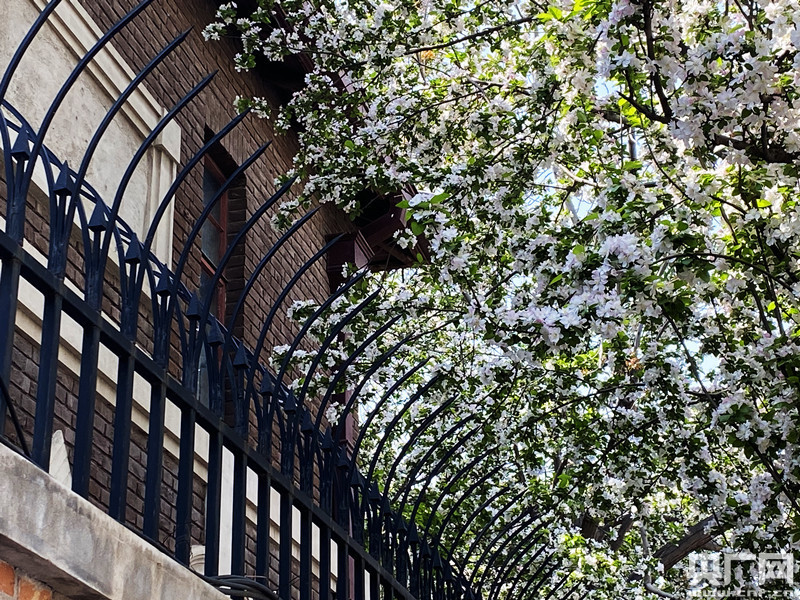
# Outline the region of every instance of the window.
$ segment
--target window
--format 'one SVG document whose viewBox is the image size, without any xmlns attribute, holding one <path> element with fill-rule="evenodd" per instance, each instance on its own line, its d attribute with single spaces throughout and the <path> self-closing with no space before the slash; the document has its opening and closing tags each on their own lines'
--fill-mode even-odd
<svg viewBox="0 0 800 600">
<path fill-rule="evenodd" d="M 201 250 L 200 297 L 203 302 L 210 300 L 209 319 L 214 316 L 220 323 L 225 324 L 226 296 L 226 281 L 224 277 L 219 278 L 215 287 L 211 289 L 214 275 L 227 248 L 228 195 L 226 190 L 217 200 L 213 208 L 201 228 Z M 204 164 L 203 181 L 203 205 L 204 209 L 216 199 L 225 180 L 221 170 L 213 160 L 207 157 Z M 209 407 L 210 393 L 208 366 L 208 357 L 205 349 L 202 350 L 198 366 L 198 399 L 203 404 Z M 206 324 L 206 335 L 210 329 L 211 323 Z"/>
<path fill-rule="evenodd" d="M 201 232 L 201 247 L 202 253 L 201 276 L 201 295 L 204 300 L 208 298 L 208 294 L 213 294 L 211 305 L 210 315 L 216 317 L 220 322 L 225 323 L 226 293 L 226 282 L 224 276 L 220 279 L 215 290 L 209 290 L 208 287 L 227 248 L 228 200 L 227 190 L 218 200 L 202 227 Z M 203 197 L 204 209 L 214 200 L 226 179 L 219 168 L 211 159 L 206 158 L 203 176 Z"/>
<path fill-rule="evenodd" d="M 209 316 L 215 318 L 226 327 L 231 327 L 233 336 L 241 338 L 243 334 L 243 316 L 240 311 L 231 325 L 232 312 L 244 286 L 244 243 L 237 245 L 230 260 L 225 264 L 222 277 L 218 278 L 215 286 L 211 290 L 211 282 L 232 240 L 241 229 L 246 221 L 246 200 L 247 180 L 244 174 L 237 175 L 226 190 L 220 194 L 223 185 L 238 168 L 238 164 L 221 143 L 215 143 L 204 160 L 202 186 L 203 208 L 207 207 L 217 198 L 200 231 L 200 256 L 198 294 L 203 302 L 208 301 L 210 307 Z M 209 405 L 209 357 L 204 349 L 200 356 L 198 378 L 198 400 L 204 404 Z M 226 414 L 232 410 L 227 401 L 229 394 L 230 382 L 224 382 L 223 387 L 223 401 Z M 212 139 L 213 133 L 208 127 L 205 132 L 206 140 Z M 221 355 L 216 358 L 221 362 Z"/>
</svg>

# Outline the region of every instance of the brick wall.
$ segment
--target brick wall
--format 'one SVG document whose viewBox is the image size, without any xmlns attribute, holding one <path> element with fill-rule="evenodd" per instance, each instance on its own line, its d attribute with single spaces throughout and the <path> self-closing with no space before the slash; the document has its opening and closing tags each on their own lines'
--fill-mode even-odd
<svg viewBox="0 0 800 600">
<path fill-rule="evenodd" d="M 0 600 L 66 600 L 66 597 L 54 593 L 52 589 L 31 578 L 27 577 L 22 570 L 15 567 L 7 563 L 0 561 Z"/>
</svg>

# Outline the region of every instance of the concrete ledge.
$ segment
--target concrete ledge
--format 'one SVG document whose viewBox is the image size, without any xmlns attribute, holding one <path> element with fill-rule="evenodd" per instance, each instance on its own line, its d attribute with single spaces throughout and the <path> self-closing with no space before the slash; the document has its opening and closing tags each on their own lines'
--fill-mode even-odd
<svg viewBox="0 0 800 600">
<path fill-rule="evenodd" d="M 164 554 L 8 448 L 0 444 L 0 558 L 50 586 L 57 592 L 76 600 L 231 600 Z"/>
</svg>

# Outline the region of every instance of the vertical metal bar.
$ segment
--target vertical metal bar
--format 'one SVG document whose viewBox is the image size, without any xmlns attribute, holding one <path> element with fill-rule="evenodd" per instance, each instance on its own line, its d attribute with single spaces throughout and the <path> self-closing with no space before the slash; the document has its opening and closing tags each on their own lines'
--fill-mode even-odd
<svg viewBox="0 0 800 600">
<path fill-rule="evenodd" d="M 196 419 L 195 411 L 189 407 L 181 411 L 181 420 L 178 477 L 178 486 L 176 502 L 176 521 L 175 536 L 176 560 L 185 565 L 189 564 L 191 549 L 191 524 L 194 466 L 195 425 Z"/>
<path fill-rule="evenodd" d="M 5 165 L 7 194 L 5 232 L 8 237 L 21 247 L 24 236 L 25 214 L 27 202 L 26 196 L 20 192 L 20 182 L 25 171 L 25 163 L 30 159 L 29 148 L 29 132 L 24 122 L 20 128 L 15 145 L 20 144 L 16 157 L 10 144 L 6 120 L 0 110 L 0 125 L 3 129 L 1 134 L 4 146 L 3 154 Z M 21 266 L 20 260 L 13 255 L 10 259 L 3 260 L 0 278 L 0 290 L 4 290 L 6 294 L 0 294 L 0 358 L 0 379 L 6 382 L 10 381 L 10 377 L 15 331 L 15 325 Z M 4 91 L 16 66 L 15 62 L 21 59 L 22 48 L 30 42 L 38 29 L 34 25 L 17 51 L 8 68 L 0 85 L 0 99 L 4 95 Z M 4 433 L 7 408 L 5 404 L 9 399 L 0 397 L 0 436 Z M 39 28 L 44 22 L 40 16 L 37 21 Z"/>
<path fill-rule="evenodd" d="M 311 562 L 312 560 L 312 525 L 310 511 L 304 507 L 300 509 L 300 548 L 299 581 L 300 600 L 311 600 L 312 582 Z"/>
<path fill-rule="evenodd" d="M 245 575 L 246 520 L 246 496 L 247 464 L 245 456 L 237 452 L 234 459 L 233 501 L 232 520 L 232 533 L 231 574 Z"/>
<path fill-rule="evenodd" d="M 337 540 L 337 552 L 338 556 L 336 600 L 349 600 L 350 596 L 350 573 L 349 548 L 345 540 Z"/>
<path fill-rule="evenodd" d="M 331 538 L 330 529 L 325 525 L 319 525 L 320 537 L 319 581 L 319 600 L 329 600 L 331 587 Z"/>
<path fill-rule="evenodd" d="M 290 494 L 285 490 L 281 490 L 280 497 L 280 535 L 279 558 L 279 597 L 287 599 L 291 597 L 292 563 L 292 499 Z"/>
<path fill-rule="evenodd" d="M 407 563 L 409 585 L 409 590 L 414 597 L 420 597 L 420 580 L 419 576 L 420 568 L 420 562 L 421 558 L 419 552 L 419 544 L 414 544 L 412 543 L 409 549 L 409 554 L 410 558 Z"/>
<path fill-rule="evenodd" d="M 161 499 L 163 460 L 163 447 L 166 394 L 166 387 L 163 382 L 159 382 L 151 387 L 150 406 L 147 446 L 147 460 L 145 490 L 143 529 L 144 535 L 153 540 L 157 539 L 161 509 Z"/>
<path fill-rule="evenodd" d="M 354 598 L 360 600 L 365 598 L 365 592 L 366 588 L 365 579 L 365 571 L 363 561 L 360 552 L 352 559 L 354 570 L 354 583 L 353 587 L 354 593 Z"/>
<path fill-rule="evenodd" d="M 219 566 L 221 487 L 223 446 L 220 432 L 213 428 L 209 433 L 208 481 L 207 485 L 205 531 L 206 546 L 205 551 L 205 574 L 212 576 L 218 574 Z"/>
<path fill-rule="evenodd" d="M 271 489 L 271 480 L 268 475 L 261 473 L 258 478 L 257 520 L 256 541 L 256 555 L 255 574 L 259 577 L 266 577 L 268 582 L 269 572 L 271 537 L 271 517 L 270 513 Z"/>
<path fill-rule="evenodd" d="M 42 333 L 40 349 L 40 360 L 37 389 L 33 443 L 32 449 L 34 462 L 44 469 L 48 469 L 53 428 L 55 397 L 55 389 L 58 365 L 58 357 L 62 312 L 62 297 L 54 292 L 47 292 L 45 296 L 44 314 L 42 324 Z"/>
<path fill-rule="evenodd" d="M 114 428 L 113 440 L 111 484 L 109 506 L 109 515 L 121 522 L 125 521 L 128 485 L 131 430 L 131 421 L 133 386 L 135 364 L 132 356 L 128 355 L 120 358 L 118 372 L 118 379 L 115 411 L 113 424 Z"/>
<path fill-rule="evenodd" d="M 96 390 L 96 377 L 91 377 L 88 371 L 92 369 L 96 372 L 99 352 L 100 338 L 99 326 L 93 324 L 84 330 L 81 354 L 81 367 L 75 431 L 75 440 L 73 466 L 72 491 L 85 498 L 88 494 L 93 443 Z"/>
<path fill-rule="evenodd" d="M 369 600 L 380 600 L 380 575 L 376 572 L 370 572 Z"/>
<path fill-rule="evenodd" d="M 14 339 L 14 334 L 20 275 L 20 263 L 18 259 L 13 258 L 2 261 L 2 273 L 0 273 L 0 377 L 5 381 L 9 381 L 11 368 Z M 7 410 L 5 404 L 7 400 L 0 396 L 0 435 L 5 431 L 5 420 Z"/>
<path fill-rule="evenodd" d="M 10 417 L 11 417 L 12 425 L 16 434 L 18 443 L 23 455 L 29 458 L 31 457 L 31 452 L 26 440 L 26 435 L 22 428 L 13 405 L 10 401 L 10 394 L 7 386 L 4 381 L 0 378 L 0 396 L 4 397 L 7 401 L 6 408 Z M 2 435 L 0 435 L 0 439 L 4 439 Z"/>
</svg>

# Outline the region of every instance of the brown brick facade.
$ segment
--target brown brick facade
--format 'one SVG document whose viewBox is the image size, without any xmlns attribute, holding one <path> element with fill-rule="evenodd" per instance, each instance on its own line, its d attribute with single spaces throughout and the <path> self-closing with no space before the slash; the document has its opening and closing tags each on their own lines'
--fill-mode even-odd
<svg viewBox="0 0 800 600">
<path fill-rule="evenodd" d="M 139 69 L 180 31 L 193 28 L 186 42 L 149 76 L 144 86 L 168 109 L 210 71 L 219 70 L 213 82 L 176 118 L 181 130 L 181 160 L 183 164 L 205 143 L 209 131 L 218 131 L 236 114 L 233 106 L 236 95 L 271 98 L 277 112 L 279 95 L 272 85 L 252 73 L 237 73 L 232 65 L 236 47 L 231 42 L 205 43 L 200 32 L 213 16 L 213 1 L 157 0 L 112 42 L 135 71 Z M 277 134 L 270 120 L 249 116 L 215 149 L 231 171 L 267 140 L 273 143 L 230 192 L 235 209 L 228 217 L 229 237 L 276 191 L 275 178 L 289 170 L 298 142 L 293 134 Z M 328 205 L 283 247 L 256 283 L 234 328 L 249 349 L 255 347 L 262 325 L 276 298 L 300 265 L 322 247 L 331 235 L 352 229 L 350 222 Z M 40 358 L 39 340 L 30 338 L 23 329 L 17 326 L 9 385 L 12 400 L 20 414 L 23 430 L 32 433 Z M 114 407 L 99 397 L 94 418 L 94 447 L 88 499 L 104 509 L 109 503 Z M 323 300 L 330 291 L 324 258 L 299 281 L 278 313 L 260 358 L 266 364 L 272 345 L 289 343 L 297 333 L 297 326 L 286 318 L 285 311 L 294 300 Z M 225 274 L 235 284 L 228 287 L 229 309 L 246 279 L 277 238 L 266 215 L 249 234 Z M 173 256 L 176 260 L 203 207 L 202 165 L 197 166 L 182 185 L 175 198 Z M 147 431 L 135 425 L 132 432 L 126 522 L 139 531 L 142 526 L 146 463 Z M 54 429 L 63 431 L 71 464 L 73 457 L 79 377 L 61 365 L 58 370 Z M 165 452 L 162 485 L 162 522 L 157 543 L 174 550 L 174 499 L 177 492 L 177 458 Z M 51 600 L 51 591 L 0 562 L 0 600 Z M 48 200 L 31 196 L 26 217 L 26 240 L 43 254 L 47 254 L 49 234 Z M 133 0 L 82 0 L 82 4 L 104 31 L 136 4 Z M 109 267 L 102 310 L 112 321 L 120 322 L 119 270 Z M 196 476 L 193 499 L 193 544 L 203 544 L 205 483 Z M 69 253 L 67 279 L 82 289 L 84 268 L 79 232 L 75 231 Z M 202 238 L 194 243 L 182 281 L 189 290 L 198 290 L 200 283 Z M 148 353 L 152 351 L 152 318 L 149 302 L 141 303 L 137 344 Z M 172 335 L 171 372 L 179 373 L 181 354 L 177 335 Z M 248 535 L 248 565 L 253 565 L 254 536 Z M 13 440 L 16 435 L 8 422 L 6 433 Z M 5 214 L 5 202 L 0 202 L 0 216 Z M 0 169 L 0 190 L 6 189 Z M 276 578 L 274 559 L 271 575 Z"/>
<path fill-rule="evenodd" d="M 54 594 L 51 588 L 25 575 L 22 570 L 0 560 L 0 600 L 66 600 L 66 598 L 58 594 Z"/>
</svg>

